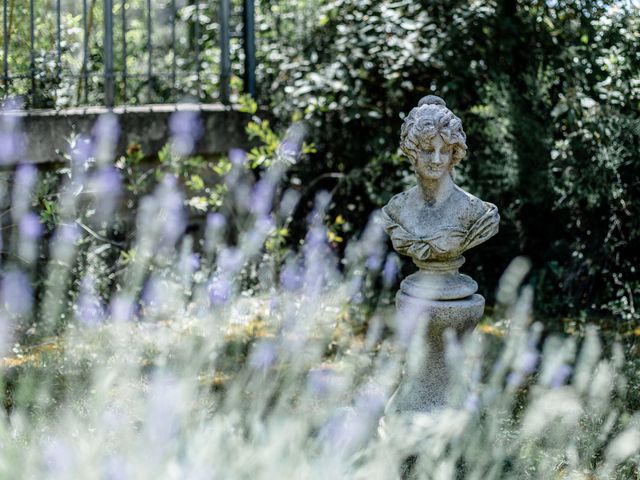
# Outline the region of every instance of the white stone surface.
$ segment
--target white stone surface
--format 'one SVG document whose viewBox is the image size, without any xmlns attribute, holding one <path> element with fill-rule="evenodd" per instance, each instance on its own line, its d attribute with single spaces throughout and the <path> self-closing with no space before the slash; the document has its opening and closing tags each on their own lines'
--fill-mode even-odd
<svg viewBox="0 0 640 480">
<path fill-rule="evenodd" d="M 427 354 L 424 369 L 410 376 L 406 376 L 387 407 L 387 413 L 410 411 L 430 411 L 446 404 L 447 372 L 444 356 L 443 334 L 448 328 L 461 335 L 474 327 L 483 315 L 484 298 L 476 293 L 477 285 L 474 280 L 458 271 L 464 260 L 463 253 L 489 239 L 498 232 L 499 216 L 496 205 L 481 200 L 458 187 L 453 180 L 453 169 L 466 155 L 466 139 L 461 120 L 451 112 L 440 97 L 428 96 L 422 99 L 406 118 L 401 131 L 401 149 L 411 162 L 417 179 L 417 185 L 407 191 L 395 195 L 382 210 L 384 226 L 397 252 L 411 258 L 420 270 L 405 278 L 396 297 L 397 316 L 400 322 L 406 315 L 419 316 L 425 327 L 424 336 Z"/>
</svg>

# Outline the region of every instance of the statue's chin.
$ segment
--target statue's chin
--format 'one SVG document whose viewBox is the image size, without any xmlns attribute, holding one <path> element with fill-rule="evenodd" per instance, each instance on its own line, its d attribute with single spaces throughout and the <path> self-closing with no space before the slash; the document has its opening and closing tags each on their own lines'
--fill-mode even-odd
<svg viewBox="0 0 640 480">
<path fill-rule="evenodd" d="M 420 178 L 423 180 L 432 181 L 441 179 L 444 175 L 445 175 L 446 171 L 444 168 L 443 170 L 431 171 L 426 171 L 422 173 L 421 172 Z"/>
</svg>

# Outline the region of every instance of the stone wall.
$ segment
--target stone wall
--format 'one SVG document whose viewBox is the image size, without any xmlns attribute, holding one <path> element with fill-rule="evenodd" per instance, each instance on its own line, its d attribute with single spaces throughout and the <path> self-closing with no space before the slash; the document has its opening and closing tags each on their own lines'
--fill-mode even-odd
<svg viewBox="0 0 640 480">
<path fill-rule="evenodd" d="M 230 148 L 247 146 L 248 142 L 244 131 L 244 127 L 248 119 L 247 115 L 229 107 L 218 104 L 171 104 L 169 105 L 153 105 L 117 107 L 111 111 L 119 117 L 121 132 L 116 154 L 121 155 L 130 143 L 139 143 L 146 155 L 154 155 L 164 146 L 169 137 L 169 118 L 176 110 L 198 112 L 202 120 L 204 133 L 196 146 L 195 154 L 215 154 L 227 152 Z M 68 151 L 67 138 L 76 133 L 90 133 L 98 116 L 109 111 L 101 106 L 60 110 L 38 110 L 4 113 L 4 115 L 16 115 L 21 117 L 22 127 L 27 137 L 27 159 L 38 164 L 61 160 L 60 152 Z"/>
</svg>

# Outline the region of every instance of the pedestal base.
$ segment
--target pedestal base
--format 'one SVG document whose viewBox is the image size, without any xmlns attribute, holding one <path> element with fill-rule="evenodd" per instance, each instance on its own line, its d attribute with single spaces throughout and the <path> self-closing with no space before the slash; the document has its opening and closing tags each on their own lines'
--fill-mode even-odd
<svg viewBox="0 0 640 480">
<path fill-rule="evenodd" d="M 409 296 L 402 292 L 398 292 L 396 299 L 396 306 L 398 315 L 418 315 L 424 317 L 425 322 L 426 360 L 422 368 L 415 372 L 406 372 L 399 387 L 390 400 L 385 413 L 395 413 L 407 411 L 420 411 L 425 412 L 433 410 L 445 405 L 448 385 L 448 373 L 445 361 L 444 336 L 445 329 L 452 329 L 456 334 L 461 335 L 475 327 L 483 314 L 485 301 L 481 295 L 475 294 L 459 300 L 427 300 Z"/>
</svg>

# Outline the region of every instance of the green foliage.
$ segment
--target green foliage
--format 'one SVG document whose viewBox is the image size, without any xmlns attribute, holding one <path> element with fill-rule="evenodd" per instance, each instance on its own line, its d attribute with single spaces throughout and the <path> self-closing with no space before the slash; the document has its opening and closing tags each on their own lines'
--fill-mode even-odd
<svg viewBox="0 0 640 480">
<path fill-rule="evenodd" d="M 113 1 L 114 86 L 115 103 L 124 104 L 159 103 L 194 98 L 207 102 L 219 100 L 220 49 L 219 44 L 218 6 L 217 2 L 155 0 L 151 1 L 151 39 L 147 24 L 147 0 Z M 0 88 L 2 97 L 21 95 L 29 108 L 60 108 L 78 105 L 103 105 L 105 101 L 104 28 L 104 2 L 97 0 L 87 0 L 87 55 L 84 59 L 84 34 L 83 1 L 61 2 L 60 31 L 60 45 L 57 39 L 56 1 L 50 0 L 34 0 L 34 20 L 33 63 L 31 57 L 30 16 L 30 2 L 22 0 L 7 0 L 8 72 L 10 77 L 8 85 L 3 82 Z M 231 26 L 231 33 L 235 34 L 231 44 L 231 57 L 234 71 L 241 71 L 240 43 L 237 39 L 243 24 L 234 22 Z M 172 47 L 171 6 L 174 2 L 177 8 L 175 16 L 175 51 Z M 241 2 L 232 1 L 232 19 L 241 16 Z M 235 97 L 239 90 L 235 82 L 231 93 Z M 122 25 L 123 7 L 126 18 L 126 29 Z M 4 50 L 0 50 L 0 64 L 4 61 Z M 148 77 L 149 63 L 152 71 L 152 79 Z M 126 61 L 123 44 L 126 35 Z M 127 79 L 122 77 L 126 69 Z M 175 61 L 175 82 L 173 72 Z"/>
<path fill-rule="evenodd" d="M 638 240 L 639 146 L 640 62 L 637 52 L 640 11 L 617 2 L 584 1 L 556 2 L 479 2 L 446 0 L 417 2 L 336 0 L 324 2 L 315 15 L 315 28 L 298 40 L 295 52 L 285 51 L 274 59 L 275 38 L 263 49 L 261 85 L 277 117 L 287 119 L 296 112 L 310 125 L 309 133 L 323 160 L 295 171 L 305 184 L 332 173 L 340 175 L 337 187 L 324 181 L 319 187 L 335 189 L 334 215 L 342 215 L 359 230 L 368 211 L 381 206 L 411 181 L 410 165 L 398 155 L 398 133 L 404 115 L 426 94 L 437 93 L 463 121 L 470 151 L 457 170 L 458 181 L 473 193 L 498 205 L 502 216 L 501 232 L 477 254 L 468 255 L 469 266 L 482 285 L 490 289 L 509 260 L 520 253 L 532 258 L 534 268 L 530 281 L 537 287 L 538 307 L 552 317 L 578 309 L 614 313 L 619 319 L 637 318 L 638 252 L 632 247 Z"/>
</svg>

